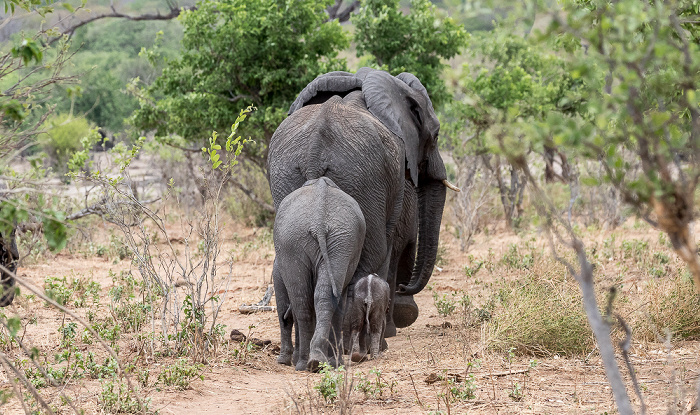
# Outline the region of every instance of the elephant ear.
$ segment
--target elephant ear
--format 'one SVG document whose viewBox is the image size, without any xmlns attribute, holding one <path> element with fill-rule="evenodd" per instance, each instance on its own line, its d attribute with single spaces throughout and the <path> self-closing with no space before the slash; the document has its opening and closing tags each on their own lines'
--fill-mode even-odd
<svg viewBox="0 0 700 415">
<path fill-rule="evenodd" d="M 413 95 L 416 94 L 408 84 L 383 71 L 373 71 L 367 74 L 362 84 L 362 91 L 369 111 L 386 127 L 404 141 L 407 165 L 413 185 L 418 185 L 418 163 L 420 155 L 420 116 L 415 115 L 419 104 Z"/>
<path fill-rule="evenodd" d="M 338 71 L 334 71 L 320 76 L 310 83 L 303 89 L 289 109 L 288 114 L 289 115 L 306 105 L 316 104 L 324 102 L 334 95 L 346 96 L 351 91 L 361 89 L 362 81 L 353 74 L 348 72 Z"/>
<path fill-rule="evenodd" d="M 358 69 L 354 76 L 358 78 L 363 81 L 366 77 L 369 74 L 373 72 L 377 72 L 378 70 L 368 67 L 363 67 L 359 69 Z"/>
<path fill-rule="evenodd" d="M 416 76 L 408 72 L 404 72 L 396 76 L 396 78 L 402 81 L 414 90 L 418 91 L 424 98 L 427 102 L 427 116 L 425 122 L 427 123 L 426 128 L 430 133 L 432 138 L 436 138 L 439 132 L 440 124 L 434 110 L 432 102 L 428 94 L 427 90 Z"/>
</svg>

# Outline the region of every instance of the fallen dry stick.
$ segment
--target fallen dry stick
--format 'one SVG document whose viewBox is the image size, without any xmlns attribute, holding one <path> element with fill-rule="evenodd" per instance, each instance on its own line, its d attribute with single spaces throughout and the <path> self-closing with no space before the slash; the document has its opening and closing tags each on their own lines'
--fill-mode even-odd
<svg viewBox="0 0 700 415">
<path fill-rule="evenodd" d="M 261 301 L 257 303 L 249 305 L 245 304 L 239 306 L 239 312 L 243 314 L 249 314 L 257 312 L 275 311 L 275 306 L 269 306 L 270 301 L 274 292 L 273 286 L 268 286 L 266 293 Z"/>
</svg>

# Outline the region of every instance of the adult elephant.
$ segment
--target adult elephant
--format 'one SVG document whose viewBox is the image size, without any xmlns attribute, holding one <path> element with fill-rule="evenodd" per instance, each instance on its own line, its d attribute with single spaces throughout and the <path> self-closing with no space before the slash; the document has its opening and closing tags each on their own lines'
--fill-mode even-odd
<svg viewBox="0 0 700 415">
<path fill-rule="evenodd" d="M 383 71 L 363 68 L 356 73 L 332 72 L 318 77 L 303 90 L 290 108 L 289 116 L 278 128 L 272 137 L 269 149 L 268 164 L 272 196 L 276 209 L 285 197 L 308 181 L 324 176 L 328 177 L 358 202 L 366 221 L 366 236 L 353 282 L 365 275 L 375 273 L 385 280 L 391 281 L 390 264 L 395 237 L 395 230 L 402 211 L 404 198 L 404 180 L 408 180 L 417 189 L 418 249 L 409 283 L 399 286 L 398 290 L 406 295 L 415 294 L 423 288 L 431 276 L 437 253 L 440 226 L 445 199 L 446 171 L 438 149 L 437 141 L 440 126 L 426 89 L 413 74 L 403 73 L 395 77 Z"/>
</svg>

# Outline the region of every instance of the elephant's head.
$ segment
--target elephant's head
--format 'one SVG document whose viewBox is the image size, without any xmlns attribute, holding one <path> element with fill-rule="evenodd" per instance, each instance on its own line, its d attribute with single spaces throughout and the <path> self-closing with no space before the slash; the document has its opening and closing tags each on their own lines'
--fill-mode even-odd
<svg viewBox="0 0 700 415">
<path fill-rule="evenodd" d="M 409 295 L 417 293 L 423 289 L 431 276 L 437 253 L 440 226 L 445 200 L 446 186 L 456 190 L 447 180 L 445 166 L 439 153 L 437 140 L 440 126 L 431 101 L 425 88 L 415 76 L 409 73 L 401 73 L 395 77 L 386 72 L 369 68 L 362 68 L 355 74 L 344 72 L 334 72 L 320 76 L 305 88 L 290 108 L 289 115 L 304 105 L 321 103 L 333 95 L 344 96 L 355 90 L 362 90 L 368 110 L 388 129 L 403 140 L 405 147 L 407 175 L 417 189 L 419 200 L 419 238 L 417 258 L 412 276 L 408 285 L 400 285 L 397 289 L 399 293 Z"/>
</svg>

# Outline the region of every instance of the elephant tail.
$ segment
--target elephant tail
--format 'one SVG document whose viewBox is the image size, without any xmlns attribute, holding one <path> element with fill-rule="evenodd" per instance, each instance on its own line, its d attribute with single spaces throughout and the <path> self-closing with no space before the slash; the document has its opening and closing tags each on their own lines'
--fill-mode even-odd
<svg viewBox="0 0 700 415">
<path fill-rule="evenodd" d="M 312 230 L 312 235 L 317 239 L 322 258 L 325 265 L 328 278 L 329 278 L 334 298 L 339 299 L 340 297 L 340 293 L 336 281 L 328 254 L 327 237 L 328 230 L 326 225 L 327 217 L 327 208 L 326 204 L 329 196 L 328 184 L 324 178 L 320 178 L 316 183 L 317 189 L 317 200 L 320 201 L 321 207 L 320 218 L 314 222 L 316 228 Z"/>
<path fill-rule="evenodd" d="M 365 299 L 364 298 L 365 308 L 366 332 L 371 334 L 370 321 L 370 314 L 372 306 L 373 299 L 372 288 L 372 278 L 375 277 L 375 274 L 371 274 L 368 276 L 367 291 L 367 295 Z"/>
<path fill-rule="evenodd" d="M 333 294 L 335 298 L 339 298 L 340 296 L 338 288 L 333 274 L 331 265 L 328 254 L 326 236 L 326 232 L 319 232 L 317 235 L 317 240 L 318 240 L 321 252 L 326 269 L 327 274 L 330 279 L 330 282 L 332 289 Z"/>
</svg>

